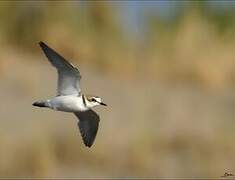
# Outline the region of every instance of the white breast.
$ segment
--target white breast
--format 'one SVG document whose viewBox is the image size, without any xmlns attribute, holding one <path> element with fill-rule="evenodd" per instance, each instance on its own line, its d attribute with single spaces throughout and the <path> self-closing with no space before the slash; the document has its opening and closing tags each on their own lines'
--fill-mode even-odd
<svg viewBox="0 0 235 180">
<path fill-rule="evenodd" d="M 54 97 L 54 98 L 50 100 L 51 108 L 56 110 L 68 112 L 72 112 L 83 111 L 87 110 L 87 108 L 84 104 L 81 96 L 79 97 L 69 95 L 67 96 L 60 96 Z"/>
</svg>

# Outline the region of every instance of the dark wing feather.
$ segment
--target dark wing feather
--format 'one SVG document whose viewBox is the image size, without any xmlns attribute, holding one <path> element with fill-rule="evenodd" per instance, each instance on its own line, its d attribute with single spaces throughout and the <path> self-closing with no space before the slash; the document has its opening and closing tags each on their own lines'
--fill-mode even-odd
<svg viewBox="0 0 235 180">
<path fill-rule="evenodd" d="M 71 94 L 77 95 L 80 93 L 79 80 L 80 82 L 81 76 L 79 70 L 71 64 L 65 59 L 55 51 L 44 43 L 43 42 L 39 42 L 39 44 L 46 56 L 52 65 L 57 68 L 58 74 L 58 86 L 57 90 L 58 95 L 73 95 Z"/>
<path fill-rule="evenodd" d="M 97 113 L 91 109 L 86 111 L 73 113 L 77 116 L 78 120 L 79 118 L 78 126 L 80 130 L 81 135 L 84 143 L 86 146 L 91 147 L 95 139 L 98 129 L 100 119 Z"/>
</svg>

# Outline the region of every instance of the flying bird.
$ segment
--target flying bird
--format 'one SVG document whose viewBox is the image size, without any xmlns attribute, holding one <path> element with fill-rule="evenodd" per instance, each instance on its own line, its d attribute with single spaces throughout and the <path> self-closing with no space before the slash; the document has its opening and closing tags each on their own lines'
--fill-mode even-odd
<svg viewBox="0 0 235 180">
<path fill-rule="evenodd" d="M 100 105 L 107 106 L 105 103 L 103 103 L 101 98 L 97 96 L 93 96 L 85 95 L 81 93 L 80 83 L 81 77 L 79 70 L 54 50 L 41 41 L 39 44 L 46 56 L 49 61 L 57 70 L 58 75 L 57 88 L 57 96 L 50 99 L 33 102 L 33 106 L 50 108 L 54 110 L 74 113 L 77 118 L 79 119 L 78 124 L 79 129 L 84 143 L 86 147 L 91 147 L 95 139 L 98 129 L 100 119 L 98 114 L 90 108 Z"/>
</svg>

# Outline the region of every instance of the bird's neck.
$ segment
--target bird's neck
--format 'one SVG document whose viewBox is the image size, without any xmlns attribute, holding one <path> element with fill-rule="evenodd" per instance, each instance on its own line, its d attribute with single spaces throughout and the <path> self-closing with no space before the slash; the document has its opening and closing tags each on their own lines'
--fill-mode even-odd
<svg viewBox="0 0 235 180">
<path fill-rule="evenodd" d="M 83 93 L 82 95 L 82 101 L 84 106 L 87 107 L 87 103 L 88 101 L 85 95 Z"/>
<path fill-rule="evenodd" d="M 89 109 L 98 105 L 99 104 L 97 104 L 93 102 L 89 101 L 86 95 L 82 94 L 82 100 L 84 107 Z"/>
</svg>

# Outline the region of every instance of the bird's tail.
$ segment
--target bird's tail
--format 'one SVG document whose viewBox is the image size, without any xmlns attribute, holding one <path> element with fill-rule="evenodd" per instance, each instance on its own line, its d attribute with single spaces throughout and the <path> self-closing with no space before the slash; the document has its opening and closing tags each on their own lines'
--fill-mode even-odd
<svg viewBox="0 0 235 180">
<path fill-rule="evenodd" d="M 49 105 L 47 101 L 37 101 L 32 104 L 33 106 L 42 107 L 49 107 Z"/>
</svg>

